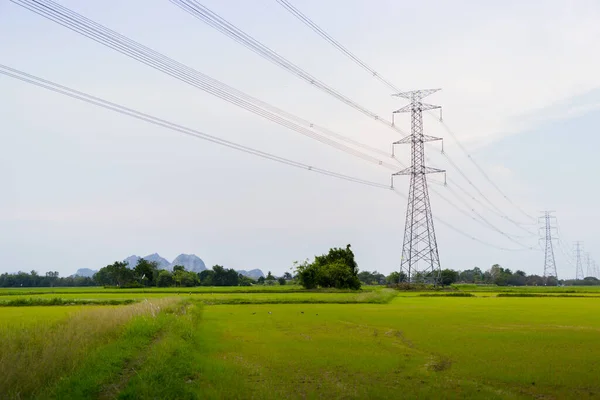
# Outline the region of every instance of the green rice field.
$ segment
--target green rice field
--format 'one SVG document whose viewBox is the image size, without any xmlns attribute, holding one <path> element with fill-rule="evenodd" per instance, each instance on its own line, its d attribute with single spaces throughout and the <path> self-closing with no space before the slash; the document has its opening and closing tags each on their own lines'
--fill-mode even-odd
<svg viewBox="0 0 600 400">
<path fill-rule="evenodd" d="M 0 290 L 0 302 L 15 298 L 38 299 L 51 298 L 101 300 L 134 299 L 134 304 L 108 305 L 21 306 L 0 308 L 0 391 L 7 399 L 114 399 L 305 399 L 309 398 L 378 399 L 400 398 L 465 399 L 600 399 L 600 296 L 597 288 L 511 288 L 460 286 L 455 291 L 436 293 L 403 292 L 373 287 L 358 292 L 304 291 L 297 287 L 281 288 L 195 288 L 191 290 L 123 290 L 92 288 Z M 472 293 L 469 298 L 455 293 Z"/>
</svg>

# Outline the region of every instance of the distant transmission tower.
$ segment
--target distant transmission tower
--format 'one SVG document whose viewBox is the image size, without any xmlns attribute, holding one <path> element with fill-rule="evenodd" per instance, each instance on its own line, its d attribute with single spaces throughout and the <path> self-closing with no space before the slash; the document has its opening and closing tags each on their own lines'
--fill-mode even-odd
<svg viewBox="0 0 600 400">
<path fill-rule="evenodd" d="M 424 135 L 423 130 L 422 111 L 441 108 L 440 106 L 428 104 L 420 101 L 425 97 L 441 89 L 431 89 L 398 93 L 394 95 L 410 100 L 410 104 L 393 112 L 394 113 L 411 112 L 411 134 L 393 144 L 411 144 L 411 166 L 392 175 L 392 187 L 393 185 L 393 177 L 397 175 L 410 175 L 410 184 L 401 263 L 401 271 L 407 275 L 408 282 L 430 282 L 437 284 L 440 279 L 440 264 L 426 177 L 427 174 L 446 172 L 442 170 L 425 166 L 424 143 L 431 141 L 442 140 L 440 138 Z M 392 156 L 394 151 L 392 145 Z"/>
<path fill-rule="evenodd" d="M 581 258 L 582 242 L 578 241 L 575 244 L 576 267 L 576 280 L 581 280 L 584 278 L 583 273 L 582 261 Z"/>
<path fill-rule="evenodd" d="M 590 277 L 594 276 L 594 273 L 592 264 L 590 256 L 590 254 L 586 252 L 585 254 L 586 258 L 586 267 L 587 265 L 586 273 L 586 277 Z"/>
<path fill-rule="evenodd" d="M 557 271 L 553 247 L 553 240 L 552 235 L 554 227 L 552 221 L 557 218 L 551 214 L 555 211 L 544 211 L 544 215 L 541 217 L 544 221 L 544 228 L 541 228 L 544 230 L 545 250 L 544 273 L 543 275 L 545 284 L 547 281 L 548 277 L 554 277 L 558 281 Z"/>
</svg>

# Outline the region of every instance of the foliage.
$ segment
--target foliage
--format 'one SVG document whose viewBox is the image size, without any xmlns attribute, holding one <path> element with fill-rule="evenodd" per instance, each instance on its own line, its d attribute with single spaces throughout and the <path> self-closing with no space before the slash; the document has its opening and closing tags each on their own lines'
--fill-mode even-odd
<svg viewBox="0 0 600 400">
<path fill-rule="evenodd" d="M 55 271 L 46 272 L 45 276 L 39 275 L 36 271 L 32 271 L 29 273 L 21 271 L 15 274 L 10 274 L 6 273 L 0 274 L 0 287 L 54 287 L 97 286 L 96 282 L 91 278 L 78 276 L 63 277 L 59 277 L 59 273 Z"/>
<path fill-rule="evenodd" d="M 357 274 L 359 280 L 364 284 L 369 285 L 382 285 L 386 283 L 386 276 L 376 271 L 371 272 L 367 271 L 362 271 Z"/>
<path fill-rule="evenodd" d="M 135 278 L 134 270 L 128 268 L 128 264 L 125 262 L 121 262 L 117 261 L 117 262 L 102 268 L 94 275 L 94 279 L 98 284 L 106 286 L 118 286 L 116 287 L 126 286 L 134 282 Z"/>
<path fill-rule="evenodd" d="M 132 299 L 109 299 L 97 300 L 75 299 L 65 299 L 57 297 L 49 299 L 41 298 L 20 298 L 4 301 L 0 301 L 0 307 L 20 307 L 43 306 L 59 306 L 92 305 L 116 305 L 131 304 L 136 301 Z"/>
<path fill-rule="evenodd" d="M 287 282 L 285 278 L 283 277 L 281 277 L 277 279 L 278 283 L 281 285 L 285 285 Z"/>
<path fill-rule="evenodd" d="M 440 276 L 440 280 L 442 285 L 450 285 L 458 281 L 459 277 L 459 272 L 449 269 L 444 269 L 443 271 L 442 269 Z"/>
<path fill-rule="evenodd" d="M 250 278 L 243 277 L 233 269 L 227 269 L 220 265 L 216 265 L 210 270 L 202 271 L 198 276 L 200 285 L 205 286 L 237 286 L 241 284 L 247 286 L 252 282 Z"/>
<path fill-rule="evenodd" d="M 157 286 L 160 287 L 168 287 L 173 285 L 174 283 L 173 274 L 168 271 L 164 270 L 159 272 L 157 280 Z"/>
<path fill-rule="evenodd" d="M 307 289 L 313 289 L 317 287 L 345 289 L 360 289 L 361 283 L 358 277 L 358 267 L 354 259 L 354 255 L 348 244 L 345 249 L 337 248 L 330 249 L 328 253 L 320 256 L 316 256 L 314 262 L 309 264 L 307 260 L 303 264 L 295 263 L 295 271 L 297 274 L 299 283 Z"/>
</svg>

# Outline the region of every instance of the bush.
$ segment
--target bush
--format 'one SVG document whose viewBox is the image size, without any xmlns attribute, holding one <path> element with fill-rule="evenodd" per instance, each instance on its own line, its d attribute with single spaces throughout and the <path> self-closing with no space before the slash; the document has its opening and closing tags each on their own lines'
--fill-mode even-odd
<svg viewBox="0 0 600 400">
<path fill-rule="evenodd" d="M 160 287 L 169 287 L 173 285 L 173 275 L 170 271 L 162 270 L 164 271 L 160 271 L 160 272 L 157 279 L 157 286 Z"/>
<path fill-rule="evenodd" d="M 299 283 L 306 289 L 313 289 L 319 287 L 345 289 L 360 289 L 361 283 L 358 277 L 358 268 L 349 244 L 345 249 L 334 248 L 330 249 L 329 253 L 321 256 L 316 256 L 314 262 L 310 264 L 306 261 L 301 264 L 296 263 L 296 271 Z"/>
</svg>

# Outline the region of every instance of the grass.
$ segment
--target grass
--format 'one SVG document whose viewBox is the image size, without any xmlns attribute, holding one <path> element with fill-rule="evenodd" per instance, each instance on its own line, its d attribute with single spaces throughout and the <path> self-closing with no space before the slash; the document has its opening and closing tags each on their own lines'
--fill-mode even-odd
<svg viewBox="0 0 600 400">
<path fill-rule="evenodd" d="M 507 286 L 487 285 L 465 284 L 454 284 L 453 287 L 461 291 L 470 292 L 494 292 L 498 293 L 500 292 L 507 293 L 505 292 L 518 293 L 591 293 L 600 294 L 600 286 L 519 286 Z"/>
<path fill-rule="evenodd" d="M 92 349 L 99 345 L 113 341 L 120 335 L 123 327 L 134 318 L 145 316 L 156 317 L 161 308 L 172 306 L 174 300 L 164 299 L 151 302 L 146 302 L 120 307 L 100 307 L 75 313 L 55 323 L 22 324 L 18 322 L 0 325 L 0 388 L 4 388 L 2 398 L 28 398 L 41 388 L 46 387 L 64 374 L 73 372 Z M 62 307 L 46 307 L 46 309 L 54 309 Z"/>
<path fill-rule="evenodd" d="M 33 299 L 50 302 L 58 296 L 66 304 L 70 303 L 103 302 L 116 301 L 120 302 L 137 301 L 148 299 L 155 299 L 174 296 L 198 300 L 210 305 L 219 304 L 285 303 L 385 303 L 395 297 L 397 292 L 390 289 L 379 287 L 366 291 L 335 291 L 331 290 L 321 291 L 290 291 L 286 293 L 276 292 L 269 293 L 257 292 L 246 293 L 242 292 L 197 292 L 191 291 L 181 292 L 137 292 L 129 290 L 106 292 L 99 288 L 96 292 L 90 291 L 83 293 L 66 293 L 62 294 L 46 293 L 34 295 L 16 294 L 8 296 L 0 296 L 0 306 L 4 303 L 17 305 L 22 301 L 27 302 Z"/>
<path fill-rule="evenodd" d="M 7 364 L 0 355 L 0 388 L 10 388 L 8 398 L 74 399 L 78 398 L 163 399 L 225 398 L 286 399 L 325 398 L 401 398 L 562 399 L 600 398 L 596 366 L 600 351 L 597 341 L 600 331 L 600 300 L 566 293 L 516 292 L 483 292 L 475 296 L 469 292 L 398 294 L 396 290 L 379 289 L 366 292 L 342 293 L 199 293 L 154 300 L 170 303 L 159 312 L 143 312 L 126 318 L 121 315 L 148 302 L 124 306 L 78 307 L 42 307 L 4 308 L 0 314 L 0 334 L 13 331 L 8 347 L 14 350 L 33 348 Z M 18 327 L 17 313 L 19 309 L 26 314 L 31 310 L 52 316 L 30 325 Z M 67 354 L 58 353 L 59 338 L 79 338 L 74 327 L 87 326 L 86 339 L 67 341 Z M 16 365 L 20 378 L 5 382 L 3 365 Z M 30 371 L 20 365 L 31 366 L 32 383 L 24 382 Z M 13 316 L 4 318 L 4 310 Z"/>
<path fill-rule="evenodd" d="M 420 298 L 421 297 L 475 297 L 475 295 L 471 293 L 463 292 L 452 292 L 450 293 L 419 293 Z"/>
<path fill-rule="evenodd" d="M 56 297 L 50 298 L 42 298 L 39 297 L 35 298 L 17 298 L 4 301 L 0 301 L 0 307 L 20 307 L 43 306 L 70 306 L 93 305 L 116 305 L 131 304 L 136 301 L 132 299 L 118 300 L 115 299 L 99 300 L 65 299 Z"/>
<path fill-rule="evenodd" d="M 112 288 L 94 287 L 40 288 L 0 288 L 0 296 L 11 296 L 38 295 L 69 294 L 73 295 L 84 294 L 135 294 L 166 295 L 171 296 L 175 294 L 200 293 L 304 293 L 308 292 L 327 293 L 337 293 L 354 292 L 351 290 L 325 289 L 307 290 L 298 285 L 282 285 L 266 286 L 257 285 L 253 286 L 227 286 L 193 287 L 189 288 L 183 287 L 158 288 L 154 287 L 146 288 L 128 288 L 120 289 Z M 380 286 L 371 286 L 365 285 L 360 291 L 371 291 L 380 289 Z"/>
</svg>

